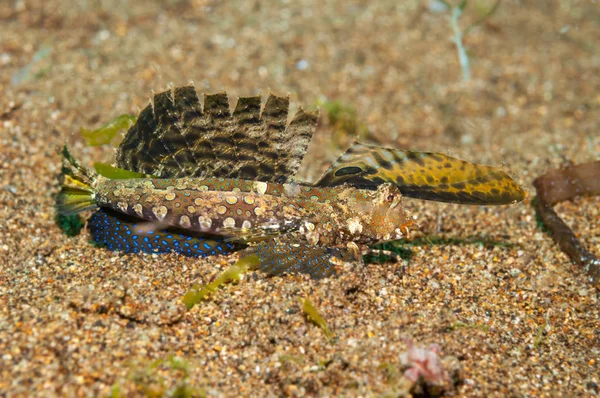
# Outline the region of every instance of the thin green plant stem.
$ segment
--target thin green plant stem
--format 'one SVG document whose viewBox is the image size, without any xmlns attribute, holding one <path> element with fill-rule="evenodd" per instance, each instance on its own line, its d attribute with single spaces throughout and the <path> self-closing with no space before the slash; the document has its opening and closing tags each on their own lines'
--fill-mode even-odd
<svg viewBox="0 0 600 398">
<path fill-rule="evenodd" d="M 465 48 L 463 44 L 463 34 L 461 30 L 458 22 L 462 14 L 466 1 L 463 1 L 460 6 L 456 6 L 452 8 L 452 14 L 450 20 L 451 25 L 454 35 L 453 40 L 456 46 L 460 66 L 462 71 L 463 81 L 466 82 L 470 80 L 470 68 L 469 59 Z"/>
</svg>

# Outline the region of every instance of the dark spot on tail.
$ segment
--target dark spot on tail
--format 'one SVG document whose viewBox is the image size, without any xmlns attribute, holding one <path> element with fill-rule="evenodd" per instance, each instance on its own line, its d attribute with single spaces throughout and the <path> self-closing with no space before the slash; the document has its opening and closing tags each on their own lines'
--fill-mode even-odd
<svg viewBox="0 0 600 398">
<path fill-rule="evenodd" d="M 339 177 L 347 175 L 352 175 L 357 174 L 362 172 L 362 168 L 354 166 L 348 166 L 350 167 L 345 167 L 335 171 L 334 176 Z"/>
<path fill-rule="evenodd" d="M 416 152 L 408 152 L 407 157 L 408 155 L 408 158 L 421 166 L 424 166 L 425 164 L 425 163 L 421 157 L 421 154 L 420 154 Z"/>
<path fill-rule="evenodd" d="M 373 155 L 374 156 L 377 163 L 383 168 L 389 170 L 391 170 L 393 166 L 392 167 L 392 163 L 384 159 L 383 158 L 378 152 L 374 152 Z"/>
</svg>

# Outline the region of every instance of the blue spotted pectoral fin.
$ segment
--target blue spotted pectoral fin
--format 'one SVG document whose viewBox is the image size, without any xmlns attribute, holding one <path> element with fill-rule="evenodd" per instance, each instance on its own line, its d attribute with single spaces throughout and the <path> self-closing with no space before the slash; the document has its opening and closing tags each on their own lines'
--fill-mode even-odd
<svg viewBox="0 0 600 398">
<path fill-rule="evenodd" d="M 241 246 L 235 243 L 225 241 L 221 238 L 212 238 L 196 235 L 192 231 L 170 228 L 151 228 L 148 222 L 107 209 L 103 208 L 94 213 L 88 221 L 88 227 L 93 242 L 110 250 L 132 253 L 144 252 L 149 253 L 175 253 L 193 257 L 202 257 L 228 253 L 238 250 Z"/>
<path fill-rule="evenodd" d="M 319 247 L 300 242 L 294 242 L 290 240 L 269 240 L 257 244 L 248 248 L 242 252 L 242 258 L 246 255 L 255 255 L 259 258 L 260 262 L 257 269 L 271 276 L 281 275 L 285 273 L 292 274 L 302 273 L 307 274 L 316 279 L 320 279 L 334 275 L 336 272 L 336 265 L 345 262 L 353 260 L 355 256 L 347 249 Z"/>
</svg>

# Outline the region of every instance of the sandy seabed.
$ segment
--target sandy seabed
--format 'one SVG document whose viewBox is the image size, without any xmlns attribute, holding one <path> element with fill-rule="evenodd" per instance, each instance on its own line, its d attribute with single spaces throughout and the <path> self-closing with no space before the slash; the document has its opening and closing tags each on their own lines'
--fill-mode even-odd
<svg viewBox="0 0 600 398">
<path fill-rule="evenodd" d="M 450 396 L 598 396 L 600 387 L 600 310 L 598 290 L 587 283 L 586 278 L 536 225 L 531 182 L 537 175 L 570 161 L 578 163 L 600 158 L 600 47 L 600 7 L 594 0 L 503 2 L 493 17 L 469 32 L 464 41 L 471 58 L 472 78 L 463 84 L 446 12 L 438 14 L 419 1 L 237 2 L 203 1 L 31 1 L 5 1 L 0 8 L 0 381 L 0 396 L 175 396 L 184 392 L 217 396 L 370 396 L 404 394 L 399 355 L 406 350 L 405 336 L 423 346 L 436 343 L 454 380 L 446 382 L 444 393 Z M 139 112 L 152 93 L 191 81 L 202 94 L 226 90 L 233 97 L 270 92 L 290 95 L 294 106 L 338 100 L 352 108 L 374 142 L 401 148 L 442 152 L 474 162 L 501 166 L 531 193 L 525 203 L 502 207 L 475 207 L 405 200 L 422 228 L 416 237 L 439 236 L 429 244 L 413 246 L 411 259 L 397 263 L 370 264 L 320 282 L 297 276 L 270 278 L 251 272 L 239 283 L 228 285 L 188 312 L 180 299 L 194 283 L 206 283 L 238 259 L 236 255 L 197 260 L 173 255 L 123 255 L 90 246 L 87 233 L 70 239 L 55 226 L 53 196 L 61 163 L 57 150 L 67 141 L 75 155 L 86 163 L 112 160 L 112 147 L 87 147 L 79 134 L 79 127 L 96 128 L 119 114 Z M 558 205 L 557 209 L 591 251 L 600 252 L 599 198 L 586 198 Z M 314 179 L 343 149 L 326 123 L 321 124 L 302 169 L 302 178 Z M 304 317 L 297 297 L 310 298 L 335 334 L 332 342 Z M 478 7 L 470 2 L 460 23 L 465 26 L 477 19 Z"/>
</svg>

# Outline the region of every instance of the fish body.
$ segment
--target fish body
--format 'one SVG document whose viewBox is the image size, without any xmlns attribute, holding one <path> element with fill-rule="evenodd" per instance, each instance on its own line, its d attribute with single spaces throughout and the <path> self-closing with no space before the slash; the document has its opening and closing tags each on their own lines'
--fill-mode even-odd
<svg viewBox="0 0 600 398">
<path fill-rule="evenodd" d="M 202 104 L 193 86 L 185 86 L 158 93 L 141 113 L 118 147 L 115 167 L 103 164 L 104 176 L 78 165 L 65 148 L 62 189 L 57 200 L 59 214 L 67 214 L 96 209 L 88 223 L 93 240 L 110 249 L 128 252 L 174 252 L 190 256 L 203 256 L 241 250 L 258 256 L 261 261 L 260 269 L 272 275 L 288 272 L 304 272 L 318 278 L 331 275 L 340 261 L 360 260 L 368 245 L 405 236 L 413 221 L 401 204 L 402 196 L 455 203 L 486 205 L 515 203 L 525 198 L 525 192 L 501 169 L 467 162 L 439 153 L 413 152 L 354 143 L 315 183 L 293 182 L 317 124 L 317 113 L 299 109 L 288 124 L 289 98 L 270 95 L 262 108 L 260 96 L 240 98 L 232 112 L 226 93 L 206 95 Z"/>
<path fill-rule="evenodd" d="M 366 245 L 404 237 L 408 228 L 413 222 L 409 214 L 400 206 L 401 195 L 397 187 L 385 183 L 377 191 L 363 190 L 343 185 L 336 187 L 326 188 L 290 183 L 283 184 L 227 178 L 183 178 L 149 179 L 145 178 L 117 180 L 96 176 L 91 181 L 72 184 L 73 190 L 80 190 L 82 183 L 89 187 L 83 194 L 88 194 L 97 207 L 103 207 L 166 227 L 174 227 L 193 232 L 227 237 L 231 240 L 246 241 L 264 240 L 270 237 L 290 233 L 302 236 L 305 241 L 313 245 L 341 246 L 350 243 Z M 69 204 L 67 199 L 61 207 L 66 208 Z"/>
</svg>

